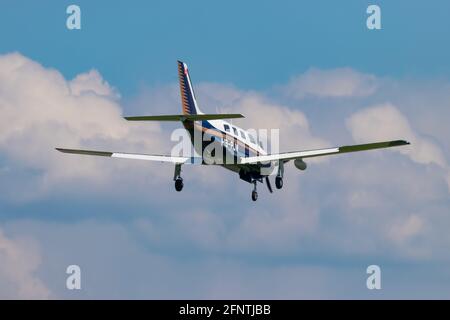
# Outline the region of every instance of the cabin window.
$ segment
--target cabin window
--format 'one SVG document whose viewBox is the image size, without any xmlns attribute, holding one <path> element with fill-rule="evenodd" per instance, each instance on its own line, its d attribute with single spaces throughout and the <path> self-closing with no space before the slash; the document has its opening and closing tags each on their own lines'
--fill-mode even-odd
<svg viewBox="0 0 450 320">
<path fill-rule="evenodd" d="M 246 139 L 245 133 L 241 130 L 240 133 L 241 137 L 244 139 Z"/>
<path fill-rule="evenodd" d="M 232 127 L 233 129 L 234 134 L 237 136 L 238 136 L 238 132 L 236 128 L 234 127 Z"/>
<path fill-rule="evenodd" d="M 258 141 L 259 146 L 263 149 L 263 146 L 261 141 Z"/>
<path fill-rule="evenodd" d="M 250 135 L 248 135 L 251 142 L 251 143 L 255 144 L 255 140 L 253 136 L 249 134 Z"/>
<path fill-rule="evenodd" d="M 224 128 L 226 132 L 229 132 L 230 131 L 230 127 L 226 124 L 224 124 Z"/>
</svg>

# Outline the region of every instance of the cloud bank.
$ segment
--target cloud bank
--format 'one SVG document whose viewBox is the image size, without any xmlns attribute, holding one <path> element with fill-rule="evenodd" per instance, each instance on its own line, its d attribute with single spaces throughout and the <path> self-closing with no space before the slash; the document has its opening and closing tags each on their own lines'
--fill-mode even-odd
<svg viewBox="0 0 450 320">
<path fill-rule="evenodd" d="M 349 68 L 341 68 L 330 70 L 323 70 L 312 68 L 307 71 L 303 74 L 295 77 L 283 88 L 285 94 L 294 99 L 300 100 L 308 96 L 335 98 L 350 97 L 362 97 L 370 95 L 374 93 L 376 89 L 376 80 L 375 76 L 361 73 Z"/>
<path fill-rule="evenodd" d="M 36 276 L 35 272 L 42 263 L 41 258 L 34 242 L 29 239 L 18 239 L 16 240 L 6 237 L 2 230 L 0 229 L 0 294 L 0 299 L 47 299 L 51 297 L 50 292 L 41 279 Z"/>
<path fill-rule="evenodd" d="M 7 268 L 0 273 L 10 289 L 3 295 L 43 298 L 52 296 L 73 297 L 60 286 L 64 279 L 47 270 L 55 268 L 64 272 L 66 264 L 79 263 L 95 274 L 104 274 L 100 279 L 88 278 L 89 288 L 74 297 L 227 298 L 236 293 L 241 298 L 359 297 L 368 293 L 355 288 L 365 283 L 365 268 L 374 262 L 400 273 L 393 265 L 403 265 L 417 281 L 417 287 L 434 287 L 438 296 L 448 288 L 441 284 L 447 273 L 436 269 L 438 264 L 448 266 L 449 189 L 448 150 L 450 133 L 441 116 L 448 110 L 448 83 L 438 86 L 398 79 L 387 79 L 361 73 L 350 68 L 329 70 L 312 69 L 285 84 L 264 92 L 242 90 L 231 85 L 194 82 L 198 99 L 204 111 L 242 112 L 247 118 L 236 123 L 245 128 L 280 128 L 281 150 L 296 150 L 399 138 L 411 141 L 411 147 L 338 156 L 311 162 L 307 171 L 301 172 L 289 165 L 283 192 L 269 193 L 260 187 L 261 196 L 256 204 L 249 201 L 250 186 L 220 168 L 187 166 L 182 170 L 187 185 L 181 194 L 173 191 L 171 166 L 130 161 L 62 155 L 53 150 L 55 146 L 152 153 L 170 153 L 170 132 L 175 126 L 144 123 L 128 123 L 121 118 L 125 114 L 177 113 L 179 109 L 179 90 L 175 84 L 146 88 L 136 97 L 124 98 L 93 69 L 68 81 L 62 74 L 17 53 L 0 56 L 0 175 L 2 228 L 15 239 L 27 235 L 39 244 L 40 252 L 34 247 L 19 259 L 11 258 L 24 249 L 4 236 L 0 237 Z M 404 297 L 411 294 L 401 277 L 391 279 L 393 291 L 387 291 L 384 297 Z M 268 279 L 276 289 L 269 295 L 261 295 L 260 279 Z M 21 260 L 30 259 L 29 267 L 16 275 L 10 273 Z M 439 112 L 424 112 L 420 101 L 432 101 Z M 126 283 L 119 282 L 124 272 L 127 279 Z M 68 247 L 74 256 L 63 254 Z M 186 280 L 176 275 L 187 274 Z M 160 274 L 159 280 L 151 274 Z"/>
</svg>

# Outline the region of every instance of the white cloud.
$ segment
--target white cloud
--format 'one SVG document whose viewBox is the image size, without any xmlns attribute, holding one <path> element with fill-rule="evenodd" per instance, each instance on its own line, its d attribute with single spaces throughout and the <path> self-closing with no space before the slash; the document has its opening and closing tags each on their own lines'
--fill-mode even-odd
<svg viewBox="0 0 450 320">
<path fill-rule="evenodd" d="M 373 94 L 377 88 L 375 76 L 361 73 L 349 68 L 340 68 L 329 70 L 322 70 L 312 68 L 305 72 L 305 73 L 293 78 L 282 90 L 288 97 L 295 99 L 302 99 L 309 96 L 334 98 L 345 97 L 363 97 Z"/>
<path fill-rule="evenodd" d="M 51 297 L 51 293 L 42 281 L 35 274 L 37 269 L 41 263 L 41 258 L 39 254 L 35 243 L 28 239 L 10 239 L 6 237 L 0 228 L 0 299 L 46 299 Z"/>
<path fill-rule="evenodd" d="M 217 84 L 204 84 L 200 86 L 200 92 L 203 97 L 205 106 L 216 106 L 222 112 L 242 113 L 246 118 L 234 120 L 235 123 L 245 129 L 268 129 L 266 130 L 276 129 L 280 130 L 280 140 L 279 151 L 286 151 L 299 150 L 313 148 L 328 147 L 329 143 L 323 139 L 312 134 L 309 123 L 304 113 L 299 110 L 294 110 L 286 106 L 273 101 L 261 94 L 256 92 L 246 92 L 227 86 L 221 86 Z M 209 112 L 214 112 L 214 110 L 209 110 Z"/>
<path fill-rule="evenodd" d="M 22 182 L 20 193 L 16 189 L 8 196 L 12 197 L 33 198 L 71 180 L 82 179 L 97 183 L 106 183 L 123 163 L 119 161 L 113 164 L 105 166 L 101 159 L 64 155 L 55 151 L 55 147 L 106 149 L 114 151 L 124 151 L 159 152 L 161 146 L 159 137 L 161 130 L 157 124 L 131 124 L 122 119 L 122 110 L 117 101 L 118 95 L 95 70 L 77 76 L 69 82 L 56 70 L 48 69 L 18 53 L 0 55 L 0 111 L 2 115 L 0 119 L 0 150 L 14 168 L 20 167 L 19 171 L 32 170 L 36 173 Z"/>
<path fill-rule="evenodd" d="M 423 137 L 418 133 L 414 132 L 408 120 L 396 107 L 388 103 L 386 104 L 370 107 L 355 113 L 347 121 L 347 125 L 355 141 L 362 143 L 370 141 L 377 141 L 397 139 L 404 139 L 409 141 L 411 145 L 407 147 L 397 148 L 391 149 L 406 155 L 415 162 L 423 165 L 434 164 L 438 166 L 444 170 L 444 178 L 447 182 L 450 193 L 450 167 L 441 148 L 429 139 Z"/>
<path fill-rule="evenodd" d="M 233 108 L 236 113 L 239 110 L 249 118 L 244 123 L 256 129 L 280 129 L 280 139 L 279 152 L 285 151 L 302 150 L 313 148 L 328 147 L 329 143 L 323 139 L 313 135 L 310 130 L 308 121 L 303 112 L 297 110 L 293 110 L 281 105 L 264 100 L 262 97 L 255 95 L 249 95 L 242 98 Z"/>
<path fill-rule="evenodd" d="M 77 75 L 74 79 L 69 82 L 71 94 L 78 96 L 91 92 L 92 94 L 109 97 L 111 98 L 116 97 L 118 98 L 120 96 L 115 91 L 102 77 L 97 70 L 90 70 L 89 72 Z"/>
<path fill-rule="evenodd" d="M 397 242 L 402 243 L 415 236 L 423 231 L 424 225 L 423 219 L 417 215 L 410 215 L 407 219 L 396 224 L 392 225 L 389 231 L 389 236 L 393 238 L 393 240 Z"/>
<path fill-rule="evenodd" d="M 433 163 L 445 168 L 447 167 L 446 161 L 442 152 L 439 147 L 427 139 L 421 137 L 413 131 L 407 119 L 396 107 L 391 104 L 385 104 L 367 108 L 352 115 L 347 121 L 347 125 L 355 141 L 361 143 L 369 141 L 376 141 L 402 139 L 408 140 L 412 145 L 408 147 L 393 149 L 409 156 L 413 161 L 423 164 L 429 164 Z"/>
</svg>

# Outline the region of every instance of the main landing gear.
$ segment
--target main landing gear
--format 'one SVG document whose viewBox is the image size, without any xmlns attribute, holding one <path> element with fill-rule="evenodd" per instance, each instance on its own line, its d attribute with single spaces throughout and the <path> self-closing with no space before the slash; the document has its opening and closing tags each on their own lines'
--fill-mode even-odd
<svg viewBox="0 0 450 320">
<path fill-rule="evenodd" d="M 175 190 L 179 192 L 183 189 L 184 183 L 183 185 L 183 180 L 181 177 L 181 164 L 176 164 L 175 167 L 174 177 L 175 185 Z"/>
<path fill-rule="evenodd" d="M 275 179 L 275 184 L 277 189 L 281 189 L 283 186 L 283 178 L 278 176 Z"/>
<path fill-rule="evenodd" d="M 278 167 L 278 171 L 277 175 L 275 179 L 275 184 L 277 189 L 281 189 L 283 187 L 283 183 L 284 167 L 284 163 L 283 161 L 279 161 Z"/>
<path fill-rule="evenodd" d="M 251 196 L 253 201 L 256 201 L 258 199 L 257 186 L 257 181 L 255 180 L 253 181 L 254 187 L 254 188 L 252 192 L 252 195 Z"/>
<path fill-rule="evenodd" d="M 176 191 L 180 192 L 183 188 L 184 184 L 183 185 L 183 180 L 180 176 L 179 178 L 175 179 L 175 187 Z"/>
</svg>

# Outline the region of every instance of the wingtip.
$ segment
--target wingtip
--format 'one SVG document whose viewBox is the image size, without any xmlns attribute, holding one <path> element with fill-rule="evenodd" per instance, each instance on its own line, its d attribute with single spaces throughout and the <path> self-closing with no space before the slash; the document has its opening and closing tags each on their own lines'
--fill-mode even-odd
<svg viewBox="0 0 450 320">
<path fill-rule="evenodd" d="M 57 147 L 55 147 L 55 150 L 62 153 L 69 153 L 69 151 L 70 149 L 63 148 Z"/>
<path fill-rule="evenodd" d="M 396 140 L 394 141 L 392 141 L 391 144 L 390 142 L 391 146 L 397 146 L 410 145 L 410 142 L 405 140 Z"/>
</svg>

